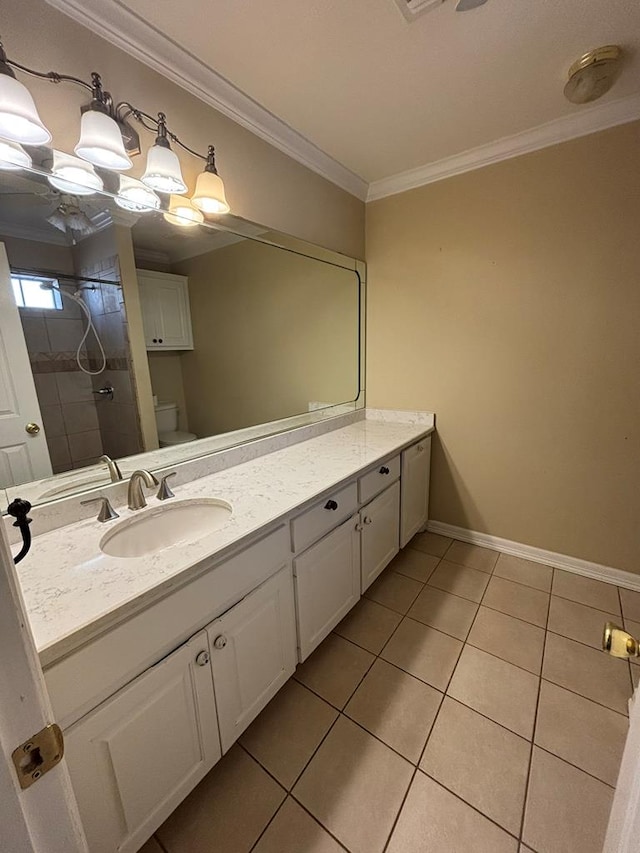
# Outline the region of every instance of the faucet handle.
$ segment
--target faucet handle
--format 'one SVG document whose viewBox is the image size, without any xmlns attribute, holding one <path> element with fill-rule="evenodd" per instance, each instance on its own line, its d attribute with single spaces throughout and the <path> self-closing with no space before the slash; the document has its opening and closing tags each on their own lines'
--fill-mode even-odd
<svg viewBox="0 0 640 853">
<path fill-rule="evenodd" d="M 158 500 L 164 500 L 169 499 L 175 497 L 174 493 L 167 484 L 167 480 L 171 477 L 176 476 L 177 472 L 175 471 L 162 477 L 160 481 L 160 487 L 156 496 Z"/>
<path fill-rule="evenodd" d="M 97 517 L 97 520 L 102 523 L 118 518 L 119 514 L 115 511 L 111 505 L 109 498 L 100 495 L 99 497 L 87 500 L 81 501 L 81 505 L 90 505 L 98 502 L 102 502 L 101 508 Z"/>
</svg>

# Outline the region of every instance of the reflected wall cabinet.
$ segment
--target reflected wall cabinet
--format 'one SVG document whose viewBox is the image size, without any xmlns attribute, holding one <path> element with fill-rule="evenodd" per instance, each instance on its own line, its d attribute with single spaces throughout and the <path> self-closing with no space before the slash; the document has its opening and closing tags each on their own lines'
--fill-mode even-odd
<svg viewBox="0 0 640 853">
<path fill-rule="evenodd" d="M 137 276 L 145 340 L 147 350 L 186 350 L 193 349 L 193 340 L 188 288 L 188 278 L 184 276 L 138 269 Z"/>
</svg>

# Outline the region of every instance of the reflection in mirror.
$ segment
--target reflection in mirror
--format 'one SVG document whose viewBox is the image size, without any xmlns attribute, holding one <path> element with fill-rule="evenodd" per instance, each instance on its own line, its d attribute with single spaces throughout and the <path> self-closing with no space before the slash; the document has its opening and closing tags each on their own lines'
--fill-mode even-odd
<svg viewBox="0 0 640 853">
<path fill-rule="evenodd" d="M 358 400 L 360 370 L 360 280 L 351 261 L 321 250 L 312 258 L 300 252 L 298 242 L 229 216 L 221 218 L 220 226 L 193 224 L 185 228 L 161 211 L 127 212 L 106 194 L 77 197 L 54 189 L 41 173 L 0 172 L 0 362 L 0 486 L 35 503 L 60 498 L 110 482 L 118 473 L 108 458 L 119 460 L 124 476 L 141 465 L 152 469 L 202 455 L 265 432 L 263 424 L 272 424 L 271 433 L 291 425 L 287 419 Z"/>
</svg>

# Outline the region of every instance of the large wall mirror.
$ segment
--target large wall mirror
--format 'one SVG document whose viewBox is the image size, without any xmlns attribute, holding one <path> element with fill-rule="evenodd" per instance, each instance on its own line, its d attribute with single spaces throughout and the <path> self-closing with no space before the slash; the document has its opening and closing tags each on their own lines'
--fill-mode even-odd
<svg viewBox="0 0 640 853">
<path fill-rule="evenodd" d="M 214 223 L 187 225 L 179 216 L 167 217 L 161 211 L 123 210 L 109 193 L 76 195 L 53 188 L 42 170 L 0 171 L 0 485 L 7 499 L 19 495 L 39 504 L 109 483 L 108 457 L 118 461 L 125 476 L 137 467 L 159 468 L 361 405 L 363 264 L 226 215 Z"/>
</svg>

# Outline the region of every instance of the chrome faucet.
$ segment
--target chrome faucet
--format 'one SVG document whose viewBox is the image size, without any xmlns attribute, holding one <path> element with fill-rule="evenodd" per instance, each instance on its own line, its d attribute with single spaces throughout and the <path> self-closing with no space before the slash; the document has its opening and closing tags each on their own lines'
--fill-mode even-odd
<svg viewBox="0 0 640 853">
<path fill-rule="evenodd" d="M 102 455 L 99 461 L 106 463 L 107 465 L 111 481 L 112 482 L 117 482 L 123 480 L 123 476 L 116 461 L 111 459 L 108 455 Z"/>
<path fill-rule="evenodd" d="M 130 478 L 128 493 L 128 506 L 130 510 L 138 510 L 146 507 L 146 501 L 142 486 L 142 481 L 149 488 L 160 485 L 157 478 L 147 470 L 139 469 L 133 472 Z"/>
</svg>

